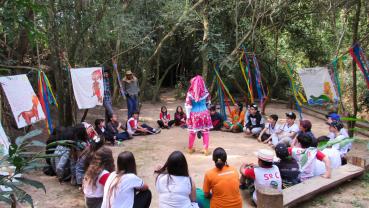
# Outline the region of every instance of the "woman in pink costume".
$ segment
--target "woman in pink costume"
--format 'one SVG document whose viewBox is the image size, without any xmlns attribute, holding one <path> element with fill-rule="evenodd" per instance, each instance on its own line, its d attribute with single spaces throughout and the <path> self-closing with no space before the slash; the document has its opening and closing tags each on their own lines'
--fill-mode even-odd
<svg viewBox="0 0 369 208">
<path fill-rule="evenodd" d="M 209 111 L 208 112 L 207 104 L 210 104 L 210 96 L 208 90 L 207 91 L 203 78 L 198 75 L 191 79 L 189 89 L 187 93 L 185 105 L 187 117 L 187 122 L 189 133 L 189 139 L 188 152 L 191 153 L 195 152 L 193 147 L 195 139 L 197 133 L 203 137 L 203 153 L 208 156 L 210 153 L 208 149 L 209 145 L 209 131 L 212 127 L 212 123 Z"/>
</svg>

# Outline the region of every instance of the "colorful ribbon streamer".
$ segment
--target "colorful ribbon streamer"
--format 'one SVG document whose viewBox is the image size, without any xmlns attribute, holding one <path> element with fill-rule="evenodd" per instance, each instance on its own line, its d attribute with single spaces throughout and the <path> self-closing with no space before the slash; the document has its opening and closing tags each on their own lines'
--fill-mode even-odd
<svg viewBox="0 0 369 208">
<path fill-rule="evenodd" d="M 367 87 L 369 90 L 369 64 L 363 51 L 359 44 L 358 43 L 349 49 L 349 52 L 352 57 L 362 72 L 364 76 L 365 82 L 366 80 Z"/>
<path fill-rule="evenodd" d="M 39 71 L 38 74 L 38 97 L 43 111 L 46 117 L 46 128 L 48 129 L 48 133 L 51 134 L 53 130 L 52 120 L 50 112 L 50 105 L 53 104 L 57 106 L 58 108 L 58 105 L 53 92 L 49 81 L 46 75 L 43 71 Z"/>
</svg>

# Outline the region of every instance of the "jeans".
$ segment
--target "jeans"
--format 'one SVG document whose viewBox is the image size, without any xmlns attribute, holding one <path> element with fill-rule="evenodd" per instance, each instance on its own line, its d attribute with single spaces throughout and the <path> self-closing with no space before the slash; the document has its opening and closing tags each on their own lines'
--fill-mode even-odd
<svg viewBox="0 0 369 208">
<path fill-rule="evenodd" d="M 103 105 L 105 109 L 105 121 L 108 122 L 110 117 L 114 114 L 111 101 L 105 101 L 104 99 L 103 104 Z"/>
<path fill-rule="evenodd" d="M 138 106 L 137 100 L 138 102 L 137 95 L 130 96 L 128 95 L 126 96 L 127 100 L 128 115 L 128 119 L 132 117 L 133 113 L 138 110 L 137 106 Z"/>
</svg>

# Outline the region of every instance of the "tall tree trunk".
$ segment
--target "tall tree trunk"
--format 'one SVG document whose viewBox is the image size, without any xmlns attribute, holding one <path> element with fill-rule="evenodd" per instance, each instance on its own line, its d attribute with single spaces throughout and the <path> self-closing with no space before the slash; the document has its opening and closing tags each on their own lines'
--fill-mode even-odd
<svg viewBox="0 0 369 208">
<path fill-rule="evenodd" d="M 112 99 L 115 104 L 119 101 L 120 96 L 119 92 L 120 88 L 119 90 L 118 76 L 115 72 L 114 67 L 111 72 L 113 86 L 113 95 Z M 118 54 L 119 54 L 120 50 L 120 33 L 118 33 L 118 40 L 117 38 L 115 53 Z M 118 72 L 119 74 L 119 56 L 116 56 L 116 60 Z"/>
<path fill-rule="evenodd" d="M 67 72 L 65 67 L 66 63 L 62 64 L 60 56 L 62 54 L 62 50 L 60 50 L 60 46 L 59 27 L 57 22 L 55 18 L 56 13 L 55 2 L 54 0 L 51 0 L 49 4 L 48 13 L 49 16 L 48 21 L 48 26 L 47 24 L 49 35 L 49 43 L 54 47 L 51 47 L 51 61 L 50 65 L 53 70 L 54 77 L 56 82 L 56 86 L 57 101 L 59 105 L 58 112 L 59 121 L 59 125 L 68 126 L 72 125 L 74 120 L 73 115 L 72 103 L 71 102 L 70 81 L 69 72 Z"/>
<path fill-rule="evenodd" d="M 203 38 L 203 42 L 201 51 L 202 61 L 202 75 L 205 81 L 207 80 L 207 75 L 209 70 L 208 61 L 208 43 L 209 29 L 209 25 L 208 8 L 209 4 L 208 0 L 205 0 L 204 4 L 203 13 L 203 33 L 204 31 Z"/>
<path fill-rule="evenodd" d="M 353 93 L 352 99 L 353 103 L 353 112 L 352 117 L 356 118 L 358 109 L 357 98 L 357 78 L 356 74 L 357 68 L 356 64 L 354 60 L 352 60 L 353 76 L 353 83 L 352 87 Z M 357 0 L 356 14 L 355 17 L 353 24 L 353 39 L 352 43 L 355 44 L 358 40 L 358 33 L 360 17 L 361 5 L 361 0 Z M 350 127 L 349 134 L 351 138 L 354 134 L 354 131 L 352 130 L 355 126 L 355 121 L 351 121 L 353 122 L 349 122 L 349 129 Z"/>
</svg>

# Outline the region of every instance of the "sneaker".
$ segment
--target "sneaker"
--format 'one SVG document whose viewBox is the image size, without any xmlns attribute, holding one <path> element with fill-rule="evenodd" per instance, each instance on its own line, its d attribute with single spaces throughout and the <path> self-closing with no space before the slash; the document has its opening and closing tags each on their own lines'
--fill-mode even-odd
<svg viewBox="0 0 369 208">
<path fill-rule="evenodd" d="M 159 134 L 161 131 L 160 127 L 159 129 L 153 129 L 155 134 Z"/>
</svg>

